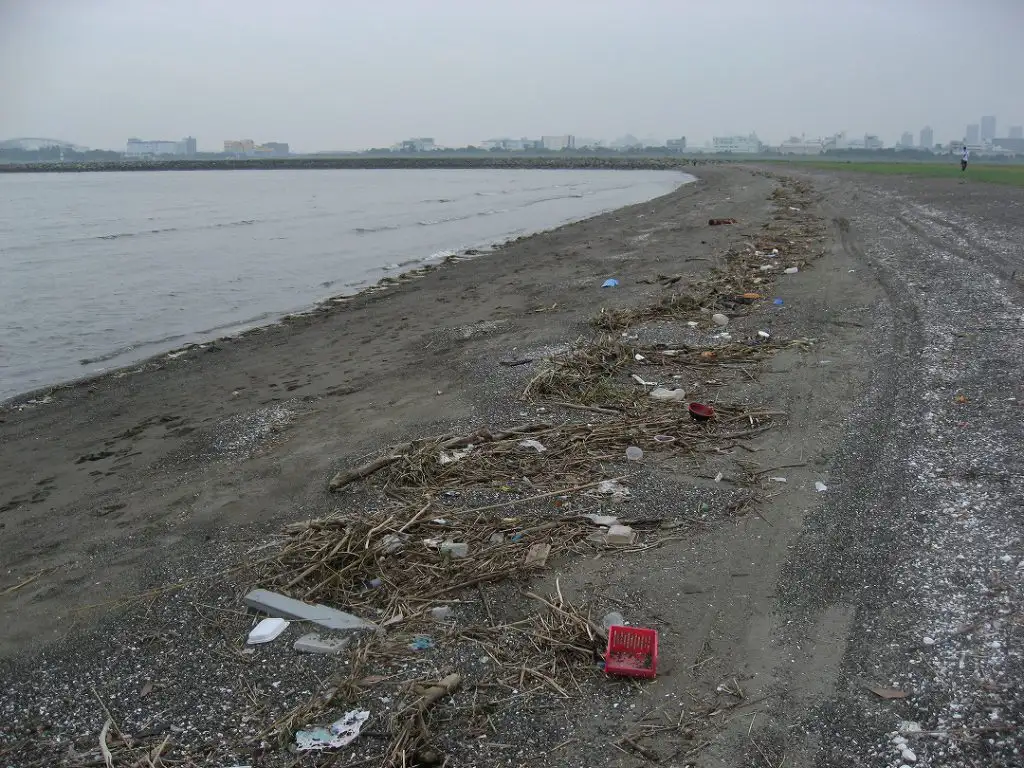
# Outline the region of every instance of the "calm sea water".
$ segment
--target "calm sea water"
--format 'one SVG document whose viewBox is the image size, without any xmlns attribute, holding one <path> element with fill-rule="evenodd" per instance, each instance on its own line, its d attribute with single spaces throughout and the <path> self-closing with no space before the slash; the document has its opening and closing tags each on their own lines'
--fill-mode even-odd
<svg viewBox="0 0 1024 768">
<path fill-rule="evenodd" d="M 362 170 L 46 174 L 0 175 L 0 398 L 127 364 L 173 347 L 237 331 L 307 307 L 326 296 L 356 292 L 380 279 L 464 248 L 482 246 L 658 196 L 691 179 L 682 173 L 615 171 Z"/>
</svg>

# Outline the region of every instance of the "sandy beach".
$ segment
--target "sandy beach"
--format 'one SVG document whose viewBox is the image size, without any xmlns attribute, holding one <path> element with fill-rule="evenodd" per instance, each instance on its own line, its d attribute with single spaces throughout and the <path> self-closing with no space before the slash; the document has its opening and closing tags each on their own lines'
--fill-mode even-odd
<svg viewBox="0 0 1024 768">
<path fill-rule="evenodd" d="M 414 683 L 461 677 L 429 713 L 431 741 L 409 752 L 422 764 L 592 766 L 596 765 L 805 766 L 898 765 L 909 749 L 918 765 L 1013 766 L 1021 748 L 1021 596 L 1024 589 L 1021 467 L 1024 288 L 1022 190 L 952 181 L 809 174 L 727 165 L 692 169 L 699 180 L 667 196 L 429 268 L 265 328 L 151 359 L 130 369 L 19 399 L 0 412 L 0 645 L 0 765 L 104 765 L 102 739 L 119 766 L 387 765 Z M 594 512 L 613 513 L 639 531 L 637 548 L 596 547 L 574 529 L 550 528 L 551 558 L 534 572 L 453 589 L 421 606 L 451 606 L 455 618 L 443 624 L 413 615 L 400 598 L 337 606 L 382 624 L 401 603 L 405 614 L 363 651 L 335 657 L 298 655 L 290 648 L 299 631 L 250 653 L 244 641 L 254 619 L 240 599 L 254 585 L 284 590 L 272 561 L 284 526 L 338 514 L 387 521 L 414 492 L 372 476 L 331 493 L 329 479 L 412 439 L 531 423 L 576 430 L 648 413 L 652 385 L 636 383 L 636 401 L 618 411 L 594 396 L 565 407 L 549 396 L 522 396 L 553 356 L 602 338 L 646 350 L 715 350 L 720 363 L 628 360 L 615 370 L 719 405 L 724 421 L 700 433 L 680 406 L 650 413 L 680 424 L 675 450 L 646 443 L 640 463 L 599 449 L 562 475 L 540 464 L 529 477 L 429 489 L 430 516 L 379 531 L 444 536 L 442 519 L 484 507 L 495 525 L 536 525 Z M 602 674 L 596 660 L 558 661 L 521 676 L 502 653 L 504 628 L 539 610 L 527 592 L 578 610 L 598 627 L 609 610 L 660 633 L 658 676 L 640 684 Z M 356 707 L 372 713 L 362 735 L 348 747 L 320 755 L 288 751 L 296 728 L 331 722 Z M 716 267 L 743 280 L 711 282 L 719 293 L 685 310 L 669 299 L 711 279 Z M 594 478 L 625 477 L 631 500 L 618 503 L 591 494 Z M 357 671 L 362 684 L 301 710 Z M 430 637 L 429 650 L 409 651 L 413 637 Z M 971 654 L 973 670 L 956 667 L 961 654 Z M 309 716 L 276 727 L 297 709 Z M 662 317 L 637 311 L 672 306 Z"/>
</svg>

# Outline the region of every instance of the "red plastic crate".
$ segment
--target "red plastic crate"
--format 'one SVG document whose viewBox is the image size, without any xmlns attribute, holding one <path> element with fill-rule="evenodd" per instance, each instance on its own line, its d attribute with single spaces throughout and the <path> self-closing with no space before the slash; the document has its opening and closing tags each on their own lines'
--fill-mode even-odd
<svg viewBox="0 0 1024 768">
<path fill-rule="evenodd" d="M 614 625 L 609 628 L 608 642 L 605 657 L 605 672 L 611 674 L 644 678 L 654 678 L 656 674 L 658 651 L 658 638 L 656 630 L 650 629 Z"/>
</svg>

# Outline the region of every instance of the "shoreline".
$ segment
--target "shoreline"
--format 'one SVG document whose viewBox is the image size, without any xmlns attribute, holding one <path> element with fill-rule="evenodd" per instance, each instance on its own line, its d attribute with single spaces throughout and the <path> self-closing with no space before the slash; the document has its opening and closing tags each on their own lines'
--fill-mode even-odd
<svg viewBox="0 0 1024 768">
<path fill-rule="evenodd" d="M 568 220 L 556 226 L 529 232 L 485 245 L 471 246 L 457 253 L 448 253 L 440 258 L 434 255 L 413 262 L 420 265 L 396 274 L 386 274 L 372 284 L 352 293 L 341 293 L 316 299 L 303 308 L 289 311 L 253 325 L 244 321 L 238 324 L 244 327 L 236 332 L 222 333 L 146 355 L 129 362 L 96 372 L 73 377 L 0 398 L 0 413 L 30 405 L 46 404 L 31 402 L 44 399 L 57 392 L 91 385 L 108 377 L 120 378 L 146 369 L 190 350 L 204 348 L 213 343 L 230 341 L 259 333 L 266 328 L 281 325 L 295 319 L 323 313 L 364 295 L 380 293 L 394 286 L 421 278 L 434 271 L 469 259 L 492 256 L 511 245 L 530 238 L 555 232 L 567 227 L 633 207 L 664 199 L 676 194 L 683 187 L 699 183 L 699 178 L 680 169 L 665 169 L 679 172 L 686 176 L 673 189 L 649 199 L 616 208 L 600 210 L 592 214 Z M 151 342 L 139 342 L 147 346 Z"/>
<path fill-rule="evenodd" d="M 572 156 L 556 157 L 534 156 L 521 157 L 457 156 L 447 155 L 440 157 L 413 156 L 305 157 L 253 159 L 224 159 L 210 160 L 192 159 L 153 161 L 0 164 L 0 173 L 71 173 L 94 172 L 276 170 L 329 170 L 352 169 L 374 170 L 391 169 L 457 169 L 570 170 L 682 170 L 686 168 L 717 165 L 727 162 L 720 159 L 697 159 L 669 156 L 616 157 L 612 156 Z"/>
</svg>

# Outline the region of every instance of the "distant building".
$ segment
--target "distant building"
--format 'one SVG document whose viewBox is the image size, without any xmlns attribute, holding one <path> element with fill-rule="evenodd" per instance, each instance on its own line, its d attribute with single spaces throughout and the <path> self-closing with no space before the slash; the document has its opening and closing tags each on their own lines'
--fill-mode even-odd
<svg viewBox="0 0 1024 768">
<path fill-rule="evenodd" d="M 290 148 L 288 143 L 280 142 L 266 142 L 259 148 L 266 152 L 269 152 L 272 156 L 279 157 L 287 157 L 290 153 Z"/>
<path fill-rule="evenodd" d="M 433 138 L 427 137 L 418 137 L 402 141 L 392 149 L 402 152 L 425 152 L 438 150 L 438 148 Z"/>
<path fill-rule="evenodd" d="M 225 140 L 223 144 L 224 153 L 227 154 L 242 156 L 252 156 L 255 152 L 255 142 L 251 139 L 244 139 L 240 140 Z"/>
<path fill-rule="evenodd" d="M 155 140 L 143 140 L 136 138 L 130 138 L 127 142 L 125 156 L 136 158 L 164 156 L 194 156 L 196 152 L 196 139 L 192 137 L 187 137 L 179 141 Z"/>
<path fill-rule="evenodd" d="M 503 138 L 486 140 L 480 143 L 480 147 L 487 150 L 512 152 L 521 151 L 530 151 L 543 148 L 543 143 L 539 140 L 529 139 L 524 137 L 519 139 Z"/>
<path fill-rule="evenodd" d="M 824 150 L 851 150 L 880 149 L 884 148 L 884 143 L 879 136 L 871 134 L 865 134 L 863 138 L 851 138 L 843 131 L 825 140 L 824 145 Z"/>
<path fill-rule="evenodd" d="M 666 142 L 666 148 L 674 152 L 681 153 L 686 151 L 687 145 L 686 136 L 675 139 L 668 139 Z"/>
<path fill-rule="evenodd" d="M 761 151 L 762 145 L 756 134 L 752 133 L 747 136 L 738 135 L 730 136 L 713 137 L 712 144 L 714 153 L 751 154 L 755 154 Z"/>
<path fill-rule="evenodd" d="M 981 118 L 980 131 L 980 138 L 983 143 L 991 143 L 996 136 L 996 116 L 984 116 Z"/>
<path fill-rule="evenodd" d="M 548 150 L 557 151 L 571 149 L 575 149 L 575 137 L 571 135 L 550 135 L 541 137 L 541 142 L 544 149 Z"/>
<path fill-rule="evenodd" d="M 791 137 L 779 145 L 779 150 L 780 154 L 793 155 L 814 155 L 821 154 L 823 150 L 823 143 L 820 139 L 810 140 L 800 137 Z"/>
<path fill-rule="evenodd" d="M 621 150 L 642 149 L 644 143 L 631 134 L 626 134 L 626 135 L 614 140 L 610 146 L 614 149 Z"/>
<path fill-rule="evenodd" d="M 966 144 L 971 146 L 980 144 L 980 126 L 977 124 L 968 124 L 966 131 Z"/>
<path fill-rule="evenodd" d="M 1024 137 L 1010 137 L 1008 138 L 998 138 L 994 139 L 993 146 L 999 149 L 1010 152 L 1020 154 L 1024 154 Z"/>
<path fill-rule="evenodd" d="M 1020 139 L 1024 138 L 1024 127 L 1020 126 L 1010 126 L 1009 131 L 1009 139 Z"/>
<path fill-rule="evenodd" d="M 914 146 L 913 137 L 912 133 L 908 131 L 902 133 L 900 141 L 900 147 L 905 148 L 911 148 Z"/>
<path fill-rule="evenodd" d="M 270 142 L 258 145 L 251 139 L 243 139 L 239 140 L 224 140 L 224 153 L 238 157 L 280 157 L 289 155 L 289 147 L 288 143 Z"/>
<path fill-rule="evenodd" d="M 925 126 L 920 132 L 919 144 L 922 149 L 931 149 L 934 145 L 934 134 L 932 129 L 928 126 Z"/>
</svg>

